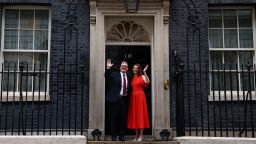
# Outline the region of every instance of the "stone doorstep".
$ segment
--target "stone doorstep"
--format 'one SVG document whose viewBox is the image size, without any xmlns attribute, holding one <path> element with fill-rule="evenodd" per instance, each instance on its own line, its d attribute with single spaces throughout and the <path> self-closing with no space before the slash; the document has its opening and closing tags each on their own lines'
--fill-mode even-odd
<svg viewBox="0 0 256 144">
<path fill-rule="evenodd" d="M 177 141 L 172 140 L 168 141 L 159 141 L 155 140 L 153 136 L 145 135 L 143 141 L 139 142 L 134 142 L 132 141 L 134 137 L 135 136 L 127 135 L 129 136 L 125 136 L 126 141 L 115 141 L 111 141 L 111 137 L 106 135 L 105 140 L 97 141 L 90 140 L 89 139 L 88 144 L 181 144 Z M 117 139 L 118 140 L 118 136 Z"/>
<path fill-rule="evenodd" d="M 143 141 L 139 142 L 127 141 L 88 141 L 87 144 L 180 144 L 180 142 L 176 141 Z"/>
</svg>

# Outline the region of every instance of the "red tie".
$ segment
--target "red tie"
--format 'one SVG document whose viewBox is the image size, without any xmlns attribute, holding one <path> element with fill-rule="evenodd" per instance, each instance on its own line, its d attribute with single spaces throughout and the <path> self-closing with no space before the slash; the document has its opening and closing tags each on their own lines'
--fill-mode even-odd
<svg viewBox="0 0 256 144">
<path fill-rule="evenodd" d="M 126 96 L 126 82 L 125 73 L 123 73 L 123 96 Z"/>
</svg>

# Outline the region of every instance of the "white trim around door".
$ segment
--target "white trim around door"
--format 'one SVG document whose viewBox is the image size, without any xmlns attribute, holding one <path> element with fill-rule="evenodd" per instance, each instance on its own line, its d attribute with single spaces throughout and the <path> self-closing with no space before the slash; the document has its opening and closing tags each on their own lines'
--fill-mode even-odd
<svg viewBox="0 0 256 144">
<path fill-rule="evenodd" d="M 153 40 L 150 42 L 151 48 L 151 53 L 152 93 L 152 134 L 156 139 L 160 139 L 159 132 L 164 129 L 172 130 L 170 127 L 170 97 L 169 90 L 164 89 L 163 82 L 169 79 L 169 26 L 168 22 L 169 10 L 169 4 L 167 0 L 159 1 L 163 4 L 161 8 L 157 4 L 155 8 L 153 2 L 150 8 L 144 8 L 149 4 L 145 5 L 141 4 L 139 11 L 135 14 L 127 14 L 123 8 L 119 7 L 119 5 L 115 6 L 108 5 L 104 6 L 103 0 L 91 0 L 90 3 L 90 23 L 90 61 L 89 104 L 89 119 L 88 138 L 91 139 L 92 138 L 91 133 L 94 129 L 98 129 L 102 131 L 104 138 L 105 118 L 105 80 L 104 76 L 105 68 L 105 46 L 107 43 L 105 42 L 106 38 L 106 18 L 115 17 L 127 19 L 128 18 L 132 18 L 136 19 L 141 18 L 151 18 L 152 22 L 149 24 L 153 27 L 151 35 Z M 96 4 L 100 1 L 100 5 Z"/>
</svg>

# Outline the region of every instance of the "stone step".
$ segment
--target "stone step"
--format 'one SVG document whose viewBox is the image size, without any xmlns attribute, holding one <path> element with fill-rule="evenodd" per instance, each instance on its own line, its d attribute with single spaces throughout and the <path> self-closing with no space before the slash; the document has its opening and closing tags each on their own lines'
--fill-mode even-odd
<svg viewBox="0 0 256 144">
<path fill-rule="evenodd" d="M 104 140 L 96 141 L 91 140 L 90 142 L 90 140 L 86 143 L 91 144 L 181 144 L 177 141 L 172 140 L 168 141 L 163 141 L 155 140 L 153 136 L 147 135 L 145 135 L 143 141 L 139 142 L 133 142 L 134 136 L 130 135 L 125 136 L 126 141 L 115 141 L 111 141 L 111 137 L 108 135 L 106 136 L 105 136 Z M 118 136 L 117 139 L 118 140 Z"/>
<path fill-rule="evenodd" d="M 127 141 L 88 141 L 87 144 L 181 144 L 177 141 L 145 141 L 147 140 L 139 142 Z"/>
</svg>

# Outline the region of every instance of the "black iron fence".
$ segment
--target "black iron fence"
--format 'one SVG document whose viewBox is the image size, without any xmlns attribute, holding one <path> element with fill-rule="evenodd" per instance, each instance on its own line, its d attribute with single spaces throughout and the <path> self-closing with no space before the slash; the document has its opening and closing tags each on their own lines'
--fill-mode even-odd
<svg viewBox="0 0 256 144">
<path fill-rule="evenodd" d="M 183 136 L 185 135 L 190 136 L 237 137 L 255 137 L 256 113 L 256 95 L 255 90 L 256 78 L 256 66 L 249 63 L 242 65 L 232 65 L 222 64 L 202 65 L 196 64 L 190 65 L 190 69 L 185 69 L 183 61 L 176 57 L 176 69 L 174 77 L 175 77 L 176 93 L 176 130 L 178 136 Z"/>
<path fill-rule="evenodd" d="M 85 127 L 85 102 L 84 93 L 85 95 L 84 86 L 84 65 L 76 66 L 78 65 L 61 65 L 51 66 L 52 71 L 47 70 L 47 65 L 25 65 L 20 63 L 18 64 L 4 64 L 1 66 L 0 77 L 1 88 L 0 93 L 0 135 L 75 135 L 83 135 Z"/>
</svg>

